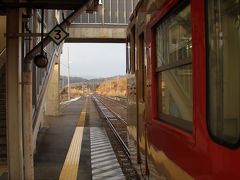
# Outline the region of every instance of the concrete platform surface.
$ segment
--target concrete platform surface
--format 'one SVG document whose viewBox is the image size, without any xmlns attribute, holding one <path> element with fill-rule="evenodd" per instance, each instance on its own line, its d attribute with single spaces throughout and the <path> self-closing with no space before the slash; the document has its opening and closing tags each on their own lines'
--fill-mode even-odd
<svg viewBox="0 0 240 180">
<path fill-rule="evenodd" d="M 108 138 L 102 124 L 102 120 L 99 116 L 96 107 L 92 100 L 91 96 L 86 96 L 71 102 L 62 108 L 62 115 L 55 117 L 48 117 L 47 123 L 49 127 L 42 128 L 39 134 L 37 149 L 35 156 L 35 180 L 53 180 L 57 179 L 66 180 L 73 180 L 77 179 L 82 180 L 121 180 L 125 178 L 115 156 Z"/>
</svg>

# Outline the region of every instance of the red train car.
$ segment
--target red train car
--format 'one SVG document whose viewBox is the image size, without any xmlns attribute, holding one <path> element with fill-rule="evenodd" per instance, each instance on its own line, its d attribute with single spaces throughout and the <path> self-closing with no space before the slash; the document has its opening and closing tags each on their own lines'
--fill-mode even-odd
<svg viewBox="0 0 240 180">
<path fill-rule="evenodd" d="M 127 36 L 127 40 L 128 110 L 129 147 L 134 164 L 143 178 L 156 179 L 176 179 L 185 180 L 190 179 L 223 180 L 228 179 L 235 180 L 240 179 L 239 167 L 240 163 L 240 73 L 240 0 L 234 0 L 204 0 L 141 0 L 138 4 L 130 19 Z"/>
</svg>

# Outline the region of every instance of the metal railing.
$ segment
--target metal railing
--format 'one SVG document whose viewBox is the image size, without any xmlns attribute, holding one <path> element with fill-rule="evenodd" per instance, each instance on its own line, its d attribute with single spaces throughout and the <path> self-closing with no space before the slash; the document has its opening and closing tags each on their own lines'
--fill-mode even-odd
<svg viewBox="0 0 240 180">
<path fill-rule="evenodd" d="M 6 59 L 5 58 L 1 58 L 4 54 L 6 51 L 6 47 L 4 48 L 0 51 L 0 68 L 1 70 L 4 65 L 6 61 Z"/>
<path fill-rule="evenodd" d="M 85 12 L 78 17 L 73 23 L 74 24 L 82 24 L 101 25 L 113 25 L 117 26 L 122 25 L 126 25 L 128 24 L 128 20 L 134 9 L 139 0 L 101 0 L 102 4 L 98 6 L 98 11 L 91 14 L 87 12 Z"/>
<path fill-rule="evenodd" d="M 52 70 L 55 63 L 54 58 L 55 60 L 55 56 L 59 53 L 59 49 L 61 49 L 61 47 L 57 47 L 56 49 L 55 47 L 51 54 L 48 55 L 49 61 L 49 62 L 48 66 L 44 69 L 37 69 L 38 71 L 36 74 L 38 75 L 37 80 L 38 80 L 36 84 L 36 88 L 35 100 L 33 98 L 34 103 L 33 116 L 33 127 L 35 127 L 37 118 L 38 118 L 39 110 L 41 106 L 42 101 L 47 88 L 47 86 L 50 76 Z"/>
<path fill-rule="evenodd" d="M 0 57 L 3 55 L 6 50 L 6 47 L 4 48 L 0 51 Z"/>
</svg>

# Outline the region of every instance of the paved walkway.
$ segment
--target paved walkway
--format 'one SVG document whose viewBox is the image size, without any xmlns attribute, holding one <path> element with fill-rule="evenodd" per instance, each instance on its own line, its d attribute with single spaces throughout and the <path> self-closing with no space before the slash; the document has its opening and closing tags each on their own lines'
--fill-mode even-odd
<svg viewBox="0 0 240 180">
<path fill-rule="evenodd" d="M 86 180 L 118 180 L 125 179 L 111 146 L 105 131 L 102 125 L 102 121 L 99 116 L 96 108 L 90 96 L 88 97 L 83 97 L 64 106 L 62 115 L 58 117 L 52 117 L 48 118 L 48 122 L 49 127 L 42 130 L 39 135 L 37 150 L 35 157 L 35 180 L 53 180 L 57 179 L 66 180 L 73 180 L 77 179 Z"/>
<path fill-rule="evenodd" d="M 37 147 L 36 152 L 34 159 L 35 169 L 35 180 L 53 180 L 58 179 L 64 162 L 75 130 L 82 108 L 84 101 L 83 97 L 76 101 L 75 101 L 68 105 L 64 107 L 62 111 L 62 115 L 54 117 L 48 117 L 46 123 L 48 127 L 45 127 L 41 129 L 38 135 Z"/>
</svg>

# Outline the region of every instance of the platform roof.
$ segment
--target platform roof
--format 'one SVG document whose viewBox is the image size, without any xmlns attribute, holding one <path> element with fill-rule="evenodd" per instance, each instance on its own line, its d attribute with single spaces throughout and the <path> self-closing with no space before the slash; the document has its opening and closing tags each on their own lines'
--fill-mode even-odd
<svg viewBox="0 0 240 180">
<path fill-rule="evenodd" d="M 28 8 L 35 8 L 54 9 L 77 9 L 82 6 L 86 3 L 94 0 L 26 0 L 25 2 L 18 0 L 0 0 L 0 9 L 13 8 L 27 7 Z"/>
</svg>

